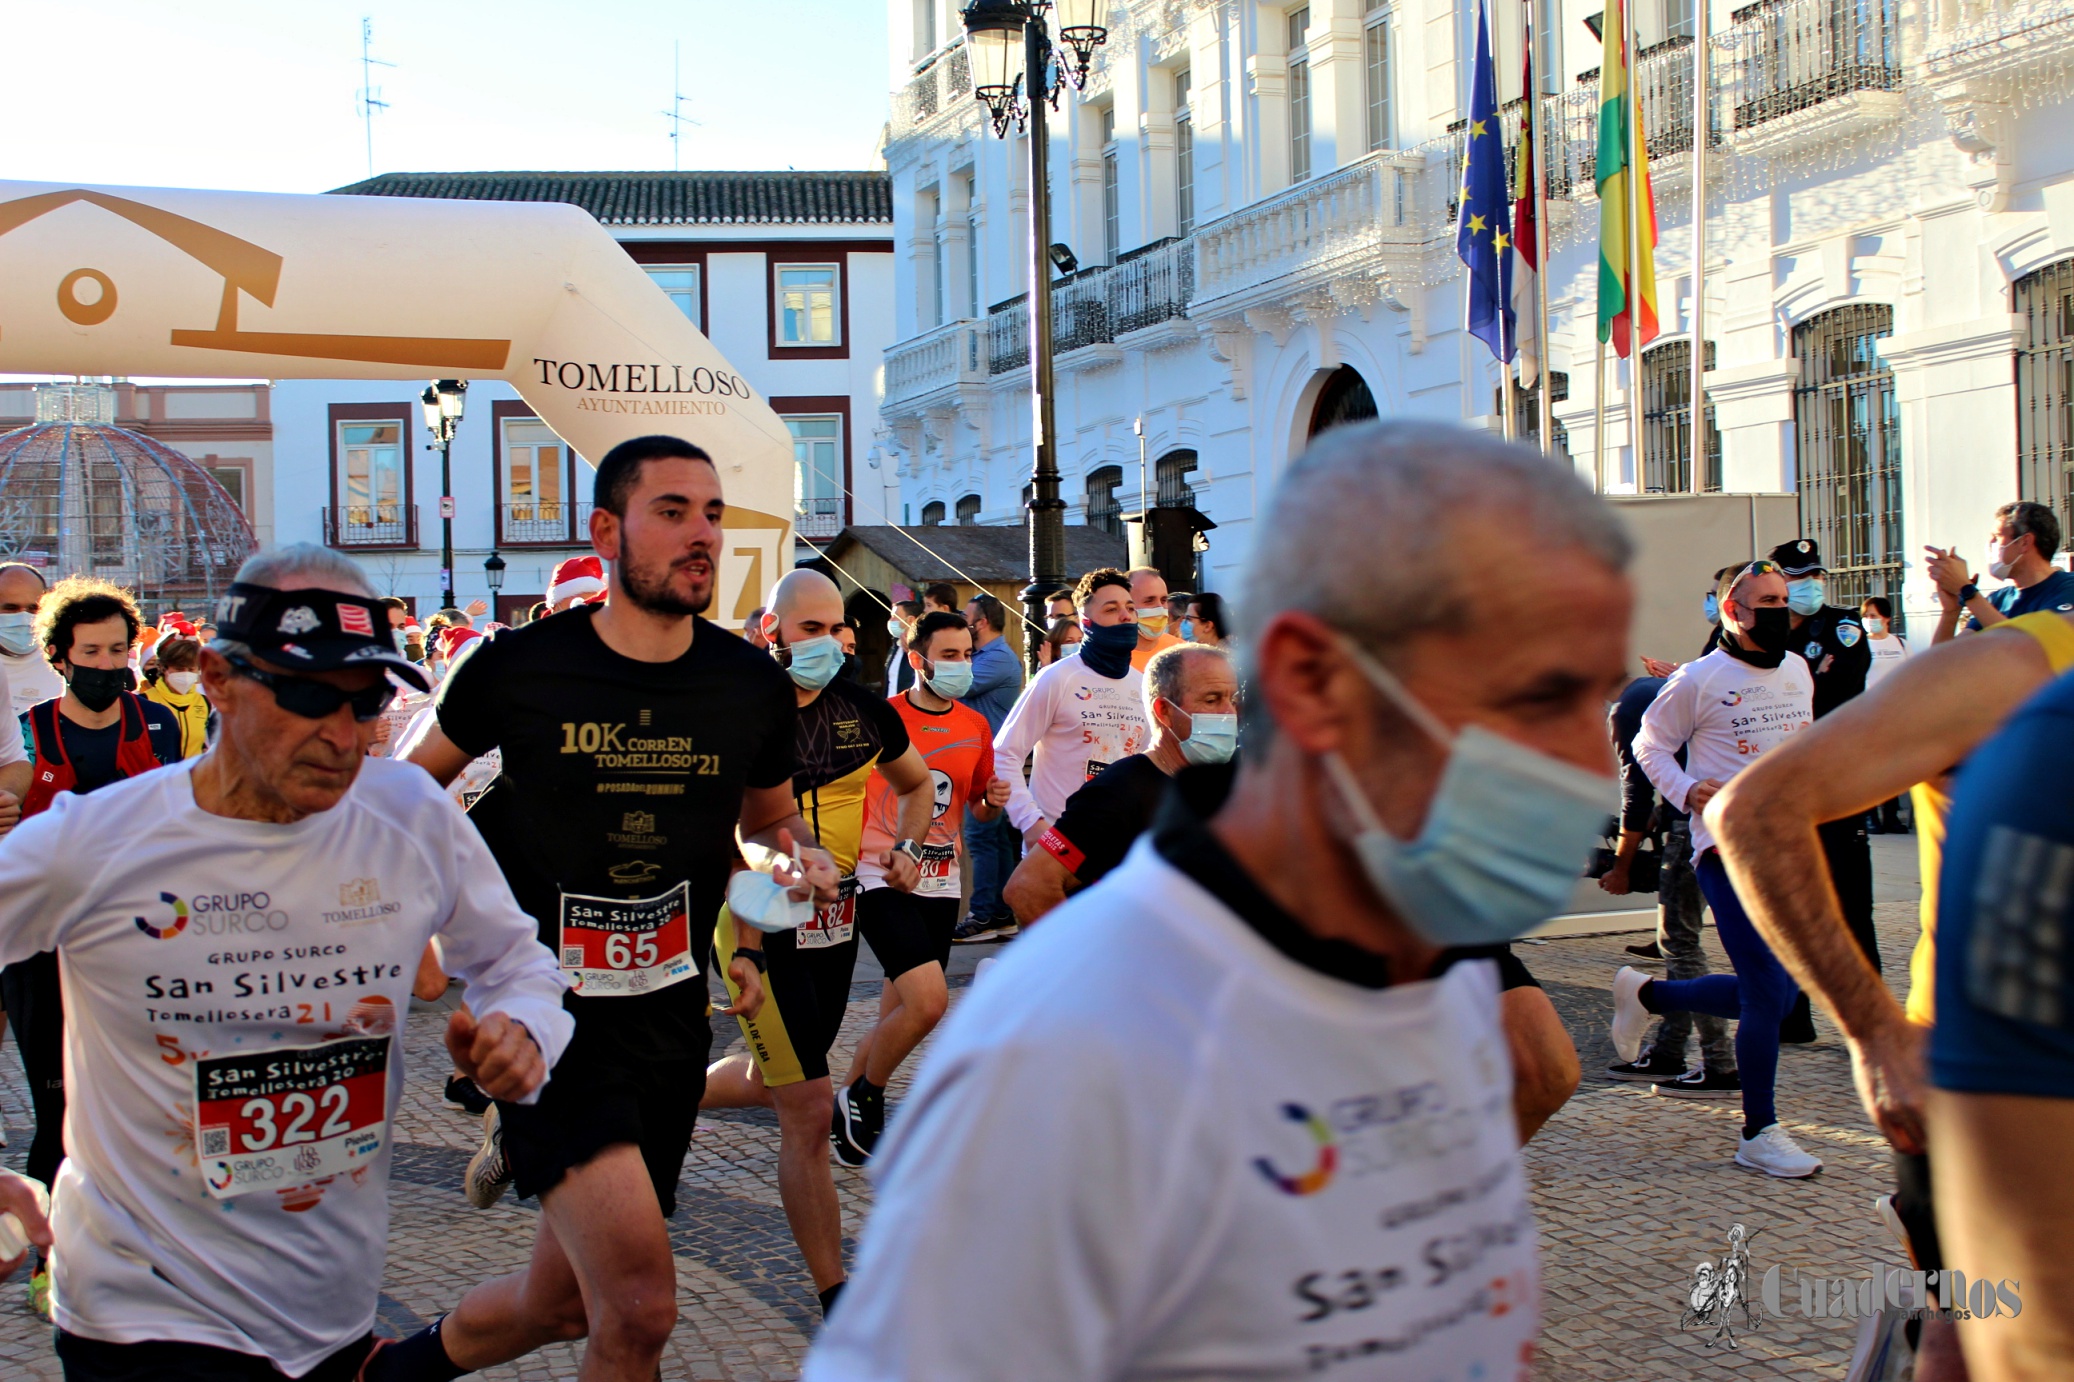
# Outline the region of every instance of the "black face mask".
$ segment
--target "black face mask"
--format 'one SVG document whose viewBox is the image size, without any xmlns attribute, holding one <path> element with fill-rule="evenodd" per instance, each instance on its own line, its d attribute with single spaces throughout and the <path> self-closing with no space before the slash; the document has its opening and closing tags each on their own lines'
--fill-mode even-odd
<svg viewBox="0 0 2074 1382">
<path fill-rule="evenodd" d="M 130 668 L 110 669 L 83 667 L 74 664 L 68 684 L 71 692 L 80 703 L 90 711 L 100 713 L 115 704 L 120 694 L 134 690 L 135 678 Z"/>
<path fill-rule="evenodd" d="M 1734 656 L 1754 666 L 1769 668 L 1779 666 L 1792 639 L 1791 610 L 1785 607 L 1765 607 L 1746 612 L 1753 621 L 1751 628 L 1735 627 L 1757 647 L 1756 651 L 1745 649 L 1732 638 L 1724 638 L 1721 645 Z"/>
</svg>

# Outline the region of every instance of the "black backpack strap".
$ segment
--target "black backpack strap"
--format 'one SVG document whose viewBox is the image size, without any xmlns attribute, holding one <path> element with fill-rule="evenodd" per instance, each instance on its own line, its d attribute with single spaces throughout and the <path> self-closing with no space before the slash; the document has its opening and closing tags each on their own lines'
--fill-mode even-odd
<svg viewBox="0 0 2074 1382">
<path fill-rule="evenodd" d="M 66 763 L 58 722 L 58 700 L 54 698 L 30 707 L 29 716 L 36 757 L 39 763 L 50 762 L 62 765 Z"/>
</svg>

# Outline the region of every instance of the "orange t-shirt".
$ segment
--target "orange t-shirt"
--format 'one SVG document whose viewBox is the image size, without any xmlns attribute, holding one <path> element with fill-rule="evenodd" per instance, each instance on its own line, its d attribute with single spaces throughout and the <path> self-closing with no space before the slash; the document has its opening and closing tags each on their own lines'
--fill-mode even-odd
<svg viewBox="0 0 2074 1382">
<path fill-rule="evenodd" d="M 1142 672 L 1152 657 L 1164 649 L 1182 644 L 1185 640 L 1170 632 L 1164 632 L 1149 645 L 1141 643 L 1133 650 L 1131 658 L 1133 668 Z"/>
<path fill-rule="evenodd" d="M 918 896 L 960 897 L 961 890 L 956 851 L 967 805 L 983 799 L 994 772 L 993 736 L 982 714 L 954 701 L 944 713 L 932 713 L 916 707 L 906 692 L 890 698 L 931 774 L 934 788 L 933 816 L 924 845 Z M 862 843 L 856 871 L 861 888 L 886 887 L 881 857 L 894 844 L 899 824 L 899 796 L 876 768 L 868 784 Z"/>
</svg>

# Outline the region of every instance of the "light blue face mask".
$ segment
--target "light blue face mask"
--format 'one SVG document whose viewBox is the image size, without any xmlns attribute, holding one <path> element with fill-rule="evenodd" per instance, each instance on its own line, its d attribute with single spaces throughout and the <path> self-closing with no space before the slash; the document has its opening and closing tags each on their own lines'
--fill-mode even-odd
<svg viewBox="0 0 2074 1382">
<path fill-rule="evenodd" d="M 1177 624 L 1177 635 L 1185 641 L 1195 642 L 1195 621 L 1191 618 L 1184 618 Z"/>
<path fill-rule="evenodd" d="M 1806 617 L 1818 612 L 1826 602 L 1826 589 L 1820 577 L 1808 577 L 1788 580 L 1787 606 L 1791 612 Z"/>
<path fill-rule="evenodd" d="M 932 662 L 926 681 L 931 692 L 947 700 L 956 700 L 969 693 L 973 681 L 972 665 L 967 662 Z"/>
<path fill-rule="evenodd" d="M 738 871 L 731 876 L 727 890 L 727 904 L 733 919 L 767 934 L 791 930 L 811 920 L 812 908 L 810 901 L 793 901 L 788 891 L 767 873 L 752 869 Z"/>
<path fill-rule="evenodd" d="M 36 614 L 31 612 L 0 613 L 0 649 L 12 656 L 25 656 L 35 647 L 33 629 Z"/>
<path fill-rule="evenodd" d="M 822 690 L 843 669 L 844 657 L 840 644 L 833 635 L 825 635 L 788 644 L 789 659 L 786 671 L 800 688 L 815 692 Z"/>
<path fill-rule="evenodd" d="M 1237 749 L 1239 717 L 1233 713 L 1198 713 L 1190 716 L 1189 737 L 1180 741 L 1180 749 L 1185 760 L 1192 765 L 1210 765 L 1228 763 Z"/>
<path fill-rule="evenodd" d="M 1558 912 L 1567 901 L 1606 818 L 1616 810 L 1618 791 L 1614 779 L 1598 776 L 1472 724 L 1451 732 L 1370 655 L 1343 639 L 1342 645 L 1375 687 L 1431 738 L 1450 749 L 1448 760 L 1417 840 L 1401 841 L 1388 832 L 1349 767 L 1336 752 L 1321 760 L 1359 829 L 1351 844 L 1372 886 L 1422 938 L 1438 946 L 1494 944 L 1518 938 Z"/>
<path fill-rule="evenodd" d="M 1703 612 L 1709 624 L 1716 624 L 1720 623 L 1719 614 L 1718 598 L 1715 592 L 1709 592 L 1704 596 L 1703 605 Z"/>
</svg>

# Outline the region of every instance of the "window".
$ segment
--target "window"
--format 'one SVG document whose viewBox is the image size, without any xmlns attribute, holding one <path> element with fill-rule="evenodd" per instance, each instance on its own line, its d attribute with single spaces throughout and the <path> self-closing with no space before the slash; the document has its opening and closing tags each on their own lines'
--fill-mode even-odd
<svg viewBox="0 0 2074 1382">
<path fill-rule="evenodd" d="M 2074 445 L 2074 258 L 2047 266 L 2016 281 L 2013 292 L 2016 312 L 2023 320 L 2023 332 L 2016 356 L 2018 497 L 2054 508 L 2070 547 L 2074 547 Z"/>
<path fill-rule="evenodd" d="M 1694 0 L 1664 0 L 1665 38 L 1691 37 L 1696 33 Z"/>
<path fill-rule="evenodd" d="M 1288 62 L 1289 135 L 1290 139 L 1290 181 L 1294 183 L 1306 180 L 1311 172 L 1311 127 L 1310 86 L 1306 45 L 1310 13 L 1306 5 L 1288 14 L 1289 57 Z"/>
<path fill-rule="evenodd" d="M 924 289 L 924 325 L 932 328 L 943 325 L 946 300 L 944 273 L 945 259 L 943 199 L 939 190 L 933 188 L 923 191 L 918 198 L 918 217 L 926 210 L 931 261 L 929 267 L 929 281 Z"/>
<path fill-rule="evenodd" d="M 240 512 L 247 512 L 246 485 L 246 471 L 242 466 L 204 466 L 208 473 L 221 485 Z"/>
<path fill-rule="evenodd" d="M 1091 472 L 1086 481 L 1085 526 L 1100 529 L 1120 539 L 1125 535 L 1119 493 L 1122 481 L 1121 466 L 1106 466 Z"/>
<path fill-rule="evenodd" d="M 839 534 L 843 526 L 843 493 L 844 489 L 842 419 L 840 415 L 788 415 L 784 419 L 792 435 L 795 460 L 795 527 L 801 536 L 812 538 L 832 538 Z"/>
<path fill-rule="evenodd" d="M 1113 106 L 1103 110 L 1101 116 L 1102 158 L 1103 238 L 1106 263 L 1115 264 L 1120 252 L 1120 198 L 1118 153 L 1116 147 L 1115 114 Z"/>
<path fill-rule="evenodd" d="M 1175 78 L 1175 130 L 1177 235 L 1184 236 L 1191 235 L 1195 220 L 1192 109 L 1192 70 L 1184 68 L 1177 72 Z"/>
<path fill-rule="evenodd" d="M 1898 596 L 1902 580 L 1905 548 L 1902 529 L 1900 428 L 1892 372 L 1879 355 L 1877 340 L 1892 334 L 1893 309 L 1884 303 L 1845 306 L 1817 316 L 1793 329 L 1793 353 L 1801 362 L 1801 380 L 1795 391 L 1797 480 L 1804 535 L 1818 540 L 1827 563 L 1830 602 L 1852 608 L 1868 595 Z"/>
<path fill-rule="evenodd" d="M 569 501 L 570 476 L 567 450 L 553 432 L 536 418 L 508 417 L 500 420 L 503 459 L 501 468 L 500 525 L 501 540 L 508 543 L 570 542 L 574 534 L 572 506 Z"/>
<path fill-rule="evenodd" d="M 1192 449 L 1171 452 L 1157 461 L 1155 466 L 1156 506 L 1164 508 L 1197 508 L 1197 496 L 1187 478 L 1197 470 L 1197 455 Z"/>
<path fill-rule="evenodd" d="M 955 508 L 955 521 L 959 526 L 973 526 L 977 524 L 982 502 L 980 494 L 969 494 L 957 500 Z"/>
<path fill-rule="evenodd" d="M 1508 384 L 1513 402 L 1515 436 L 1539 450 L 1540 444 L 1540 382 L 1530 389 L 1522 389 L 1515 379 Z M 1569 376 L 1564 371 L 1544 371 L 1543 376 L 1549 389 L 1551 404 L 1567 401 L 1569 397 Z M 1570 453 L 1567 429 L 1562 421 L 1551 414 L 1554 451 L 1566 456 Z M 1502 394 L 1494 393 L 1494 412 Z M 1707 416 L 1711 428 L 1713 415 L 1711 407 Z M 1716 451 L 1718 475 L 1718 437 Z"/>
<path fill-rule="evenodd" d="M 405 459 L 402 420 L 345 420 L 337 423 L 338 469 L 338 512 L 333 539 L 340 544 L 394 545 L 407 541 L 410 527 L 406 507 Z"/>
<path fill-rule="evenodd" d="M 933 501 L 924 505 L 922 512 L 922 527 L 941 526 L 944 520 L 945 512 L 945 505 L 940 501 Z"/>
<path fill-rule="evenodd" d="M 1367 140 L 1370 152 L 1392 147 L 1393 138 L 1390 34 L 1387 14 L 1376 14 L 1368 23 L 1364 35 L 1366 70 Z"/>
<path fill-rule="evenodd" d="M 778 343 L 783 346 L 831 346 L 840 344 L 838 312 L 839 270 L 835 264 L 821 265 L 783 265 L 776 270 L 779 320 Z"/>
<path fill-rule="evenodd" d="M 967 279 L 967 310 L 964 315 L 968 319 L 976 320 L 981 316 L 980 263 L 980 229 L 977 196 L 976 175 L 968 174 L 965 178 L 965 204 L 967 208 L 967 234 L 966 257 Z"/>
<path fill-rule="evenodd" d="M 1643 406 L 1643 491 L 1649 493 L 1690 493 L 1692 486 L 1691 454 L 1690 341 L 1672 341 L 1642 352 Z M 1712 404 L 1705 408 L 1706 447 L 1703 491 L 1721 491 L 1721 444 Z M 1709 341 L 1706 350 L 1706 368 L 1714 368 L 1715 345 Z"/>
<path fill-rule="evenodd" d="M 702 331 L 704 327 L 701 294 L 701 268 L 696 265 L 682 266 L 658 266 L 646 267 L 645 271 L 683 315 Z"/>
<path fill-rule="evenodd" d="M 913 0 L 914 6 L 915 30 L 913 58 L 918 61 L 933 52 L 938 45 L 937 8 L 940 0 Z"/>
</svg>

